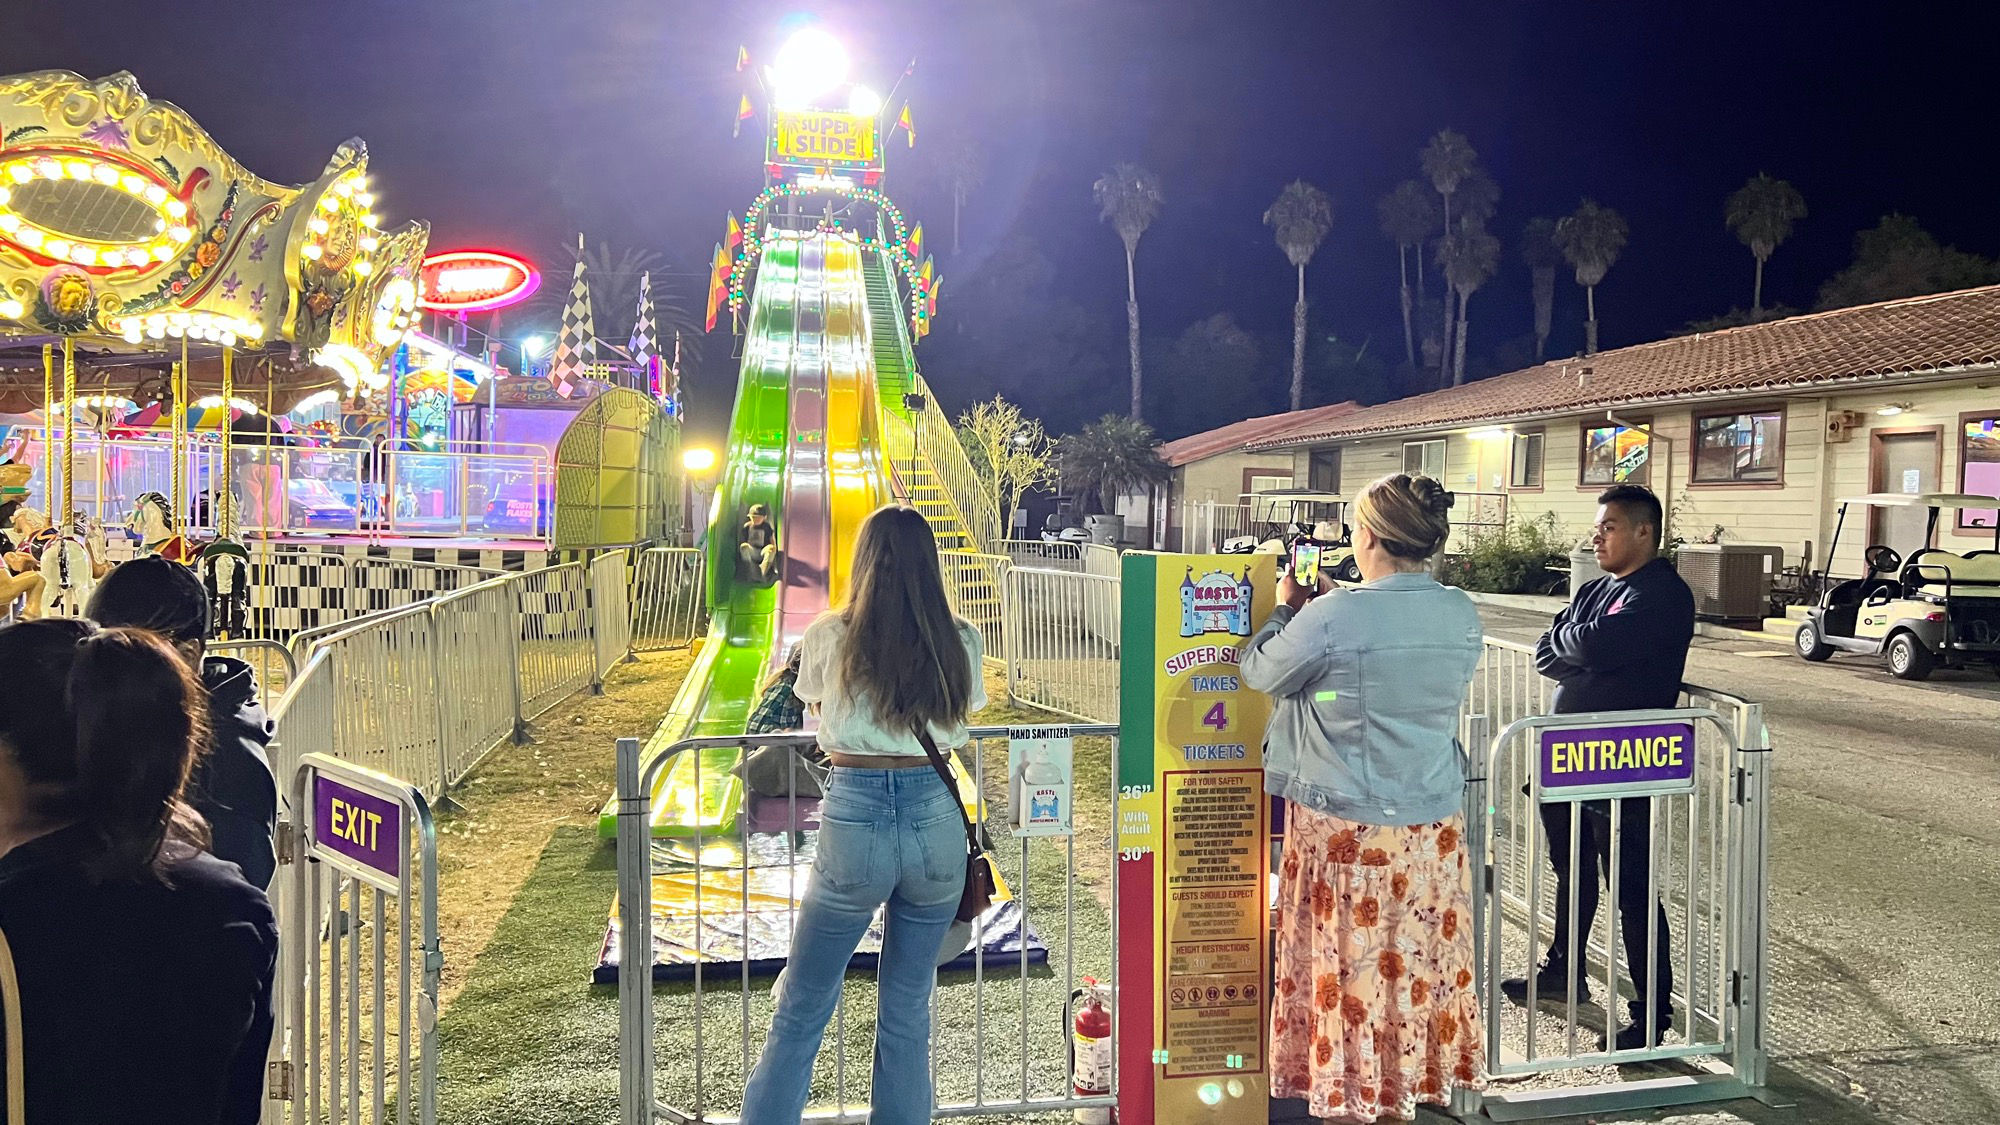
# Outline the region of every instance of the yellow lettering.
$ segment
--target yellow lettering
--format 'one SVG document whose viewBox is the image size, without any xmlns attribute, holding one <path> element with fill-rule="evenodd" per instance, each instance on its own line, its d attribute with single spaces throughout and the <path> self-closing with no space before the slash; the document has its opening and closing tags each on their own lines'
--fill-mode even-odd
<svg viewBox="0 0 2000 1125">
<path fill-rule="evenodd" d="M 343 819 L 350 810 L 348 804 L 337 799 L 330 802 L 329 830 L 334 837 L 345 838 Z"/>
<path fill-rule="evenodd" d="M 1669 748 L 1668 763 L 1679 768 L 1683 763 L 1684 741 L 1683 736 L 1676 734 L 1668 739 Z"/>
<path fill-rule="evenodd" d="M 370 812 L 366 814 L 367 839 L 365 846 L 372 850 L 379 848 L 379 826 L 382 818 L 379 813 Z"/>
<path fill-rule="evenodd" d="M 1567 744 L 1561 742 L 1551 743 L 1549 769 L 1552 774 L 1559 774 L 1567 772 L 1564 753 Z"/>
</svg>

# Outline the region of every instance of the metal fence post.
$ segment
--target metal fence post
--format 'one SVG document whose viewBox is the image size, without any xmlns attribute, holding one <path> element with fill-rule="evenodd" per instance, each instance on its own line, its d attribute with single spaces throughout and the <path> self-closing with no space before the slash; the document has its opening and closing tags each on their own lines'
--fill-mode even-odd
<svg viewBox="0 0 2000 1125">
<path fill-rule="evenodd" d="M 1768 990 L 1768 892 L 1769 826 L 1773 756 L 1760 702 L 1744 705 L 1737 714 L 1737 741 L 1741 771 L 1738 798 L 1742 806 L 1741 901 L 1738 905 L 1741 929 L 1739 938 L 1741 982 L 1737 1071 L 1748 1085 L 1758 1088 L 1766 1084 L 1768 1068 L 1766 1021 Z"/>
<path fill-rule="evenodd" d="M 451 781 L 449 725 L 445 700 L 446 678 L 443 671 L 443 645 L 439 630 L 437 607 L 433 604 L 424 611 L 425 629 L 430 656 L 428 664 L 431 683 L 430 702 L 436 737 L 437 789 L 437 808 L 447 811 L 461 811 L 463 807 L 450 797 L 448 792 Z"/>
<path fill-rule="evenodd" d="M 597 619 L 598 605 L 594 560 L 585 563 L 583 571 L 584 622 L 588 638 L 587 646 L 590 653 L 590 691 L 592 695 L 602 695 L 604 690 L 604 674 L 600 669 L 598 653 L 599 624 Z"/>
<path fill-rule="evenodd" d="M 618 896 L 620 916 L 620 1125 L 651 1125 L 654 1084 L 652 995 L 650 803 L 642 786 L 641 743 L 637 738 L 622 738 L 616 743 L 617 843 Z"/>
<path fill-rule="evenodd" d="M 531 739 L 524 709 L 524 694 L 521 687 L 522 665 L 522 650 L 521 629 L 525 612 L 522 603 L 522 581 L 520 576 L 507 578 L 506 583 L 512 596 L 514 610 L 510 627 L 507 632 L 507 641 L 513 674 L 508 678 L 512 701 L 514 729 L 511 739 L 517 744 L 527 744 Z"/>
<path fill-rule="evenodd" d="M 1466 778 L 1464 796 L 1465 839 L 1470 876 L 1473 881 L 1471 921 L 1472 944 L 1474 951 L 1474 992 L 1483 1007 L 1497 1002 L 1484 957 L 1487 899 L 1496 886 L 1488 866 L 1489 794 L 1490 719 L 1484 714 L 1470 714 L 1464 718 L 1464 742 L 1462 748 Z M 1482 1112 L 1484 1098 L 1480 1091 L 1454 1087 L 1448 1110 L 1462 1119 Z M 1490 1056 L 1498 1050 L 1498 1042 L 1488 1035 L 1487 1050 Z M 1492 1026 L 1488 1019 L 1478 1033 L 1486 1034 Z"/>
</svg>

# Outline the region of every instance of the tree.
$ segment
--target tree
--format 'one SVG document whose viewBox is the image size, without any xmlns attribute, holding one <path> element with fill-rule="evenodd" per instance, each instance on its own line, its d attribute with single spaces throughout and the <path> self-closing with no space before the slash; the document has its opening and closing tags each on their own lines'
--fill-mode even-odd
<svg viewBox="0 0 2000 1125">
<path fill-rule="evenodd" d="M 1876 227 L 1858 233 L 1854 239 L 1855 261 L 1820 287 L 1817 308 L 1823 310 L 1972 287 L 2000 282 L 2000 265 L 1981 256 L 1941 245 L 1910 216 L 1891 214 L 1883 217 Z"/>
<path fill-rule="evenodd" d="M 1450 289 L 1457 297 L 1457 326 L 1454 356 L 1447 362 L 1453 386 L 1465 381 L 1466 325 L 1467 305 L 1471 295 L 1497 272 L 1500 254 L 1499 239 L 1478 226 L 1467 226 L 1447 234 L 1439 241 L 1438 262 Z"/>
<path fill-rule="evenodd" d="M 1378 217 L 1384 235 L 1399 247 L 1400 299 L 1407 362 L 1414 368 L 1418 361 L 1413 324 L 1415 305 L 1409 271 L 1410 251 L 1416 251 L 1418 293 L 1422 289 L 1423 246 L 1440 228 L 1442 220 L 1436 197 L 1414 179 L 1403 181 L 1378 201 Z"/>
<path fill-rule="evenodd" d="M 1448 235 L 1454 228 L 1453 203 L 1461 188 L 1478 169 L 1478 156 L 1465 136 L 1453 130 L 1445 129 L 1436 134 L 1420 153 L 1420 166 L 1442 200 L 1443 232 Z M 1448 296 L 1444 306 L 1445 312 L 1441 375 L 1451 362 L 1453 329 L 1452 304 Z"/>
<path fill-rule="evenodd" d="M 1012 510 L 1023 493 L 1053 483 L 1056 475 L 1054 448 L 1040 421 L 1025 417 L 1019 407 L 996 395 L 991 401 L 978 403 L 960 416 L 956 431 L 985 493 L 999 515 L 1002 528 L 1012 528 Z"/>
<path fill-rule="evenodd" d="M 1557 245 L 1575 273 L 1577 283 L 1586 289 L 1587 314 L 1585 354 L 1597 352 L 1598 331 L 1594 307 L 1594 290 L 1617 259 L 1626 244 L 1629 230 L 1625 219 L 1615 211 L 1586 198 L 1575 213 L 1558 221 L 1555 233 Z"/>
<path fill-rule="evenodd" d="M 1305 268 L 1331 229 L 1332 221 L 1332 202 L 1326 191 L 1297 179 L 1285 188 L 1264 215 L 1264 222 L 1273 229 L 1276 242 L 1297 271 L 1297 291 L 1293 320 L 1293 358 L 1289 399 L 1291 410 L 1300 410 L 1303 404 L 1307 314 L 1305 291 Z"/>
<path fill-rule="evenodd" d="M 1530 269 L 1534 310 L 1535 362 L 1540 363 L 1546 359 L 1547 342 L 1551 332 L 1556 269 L 1562 259 L 1555 238 L 1556 222 L 1544 217 L 1530 219 L 1523 229 L 1520 247 L 1521 256 Z"/>
<path fill-rule="evenodd" d="M 1098 421 L 1058 440 L 1057 449 L 1060 477 L 1065 488 L 1077 496 L 1085 513 L 1105 512 L 1107 501 L 1169 480 L 1172 470 L 1157 454 L 1157 439 L 1152 428 L 1137 418 L 1108 414 Z"/>
<path fill-rule="evenodd" d="M 1283 407 L 1283 392 L 1270 394 L 1271 382 L 1260 369 L 1260 348 L 1257 340 L 1238 325 L 1233 315 L 1224 311 L 1195 322 L 1174 339 L 1170 348 L 1162 348 L 1158 339 L 1149 339 L 1148 363 L 1158 385 L 1171 387 L 1174 393 L 1154 405 L 1160 433 L 1173 437 L 1201 431 L 1238 417 L 1261 415 Z"/>
<path fill-rule="evenodd" d="M 1762 286 L 1765 263 L 1776 248 L 1788 238 L 1795 222 L 1807 216 L 1807 209 L 1801 194 L 1788 182 L 1759 173 L 1729 197 L 1725 211 L 1726 223 L 1742 243 L 1750 249 L 1755 260 L 1752 319 L 1762 319 Z"/>
<path fill-rule="evenodd" d="M 960 139 L 949 142 L 942 152 L 937 172 L 950 196 L 952 207 L 952 252 L 955 258 L 960 249 L 960 215 L 970 196 L 983 183 L 984 171 L 982 149 L 966 140 Z"/>
<path fill-rule="evenodd" d="M 1101 210 L 1101 219 L 1112 223 L 1124 245 L 1128 279 L 1128 347 L 1131 376 L 1130 416 L 1134 419 L 1143 417 L 1139 314 L 1136 292 L 1135 257 L 1139 240 L 1160 212 L 1164 201 L 1158 177 L 1151 171 L 1135 164 L 1121 162 L 1094 183 L 1093 194 Z"/>
</svg>

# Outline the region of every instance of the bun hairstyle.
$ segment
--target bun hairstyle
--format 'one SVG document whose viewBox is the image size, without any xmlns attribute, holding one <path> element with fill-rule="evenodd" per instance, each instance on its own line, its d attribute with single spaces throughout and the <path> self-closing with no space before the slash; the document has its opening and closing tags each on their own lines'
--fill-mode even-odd
<svg viewBox="0 0 2000 1125">
<path fill-rule="evenodd" d="M 206 846 L 207 824 L 182 798 L 190 772 L 208 738 L 205 696 L 191 669 L 169 642 L 150 631 L 100 628 L 82 619 L 51 619 L 0 627 L 0 665 L 14 670 L 17 698 L 33 702 L 0 712 L 0 752 L 10 754 L 26 778 L 35 812 L 46 819 L 85 826 L 88 842 L 78 860 L 95 881 L 159 879 L 173 853 Z"/>
<path fill-rule="evenodd" d="M 1395 474 L 1373 482 L 1364 491 L 1357 504 L 1357 520 L 1377 537 L 1385 550 L 1398 559 L 1417 565 L 1435 555 L 1444 545 L 1450 531 L 1449 513 L 1456 497 L 1433 478 Z"/>
</svg>

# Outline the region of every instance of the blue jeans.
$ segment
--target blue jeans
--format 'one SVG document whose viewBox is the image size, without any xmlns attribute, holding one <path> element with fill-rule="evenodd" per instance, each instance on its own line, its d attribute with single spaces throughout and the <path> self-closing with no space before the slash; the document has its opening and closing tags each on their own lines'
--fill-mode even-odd
<svg viewBox="0 0 2000 1125">
<path fill-rule="evenodd" d="M 934 1109 L 929 1060 L 932 997 L 940 948 L 954 918 L 964 885 L 966 842 L 956 798 L 931 769 L 858 770 L 833 768 L 819 815 L 821 826 L 811 880 L 805 889 L 787 964 L 776 985 L 777 1006 L 769 1038 L 746 1087 L 743 1125 L 797 1125 L 806 1107 L 814 1061 L 840 993 L 849 962 L 878 909 L 886 904 L 884 940 L 878 968 L 878 1009 L 871 1095 L 871 1125 L 928 1125 Z"/>
</svg>

